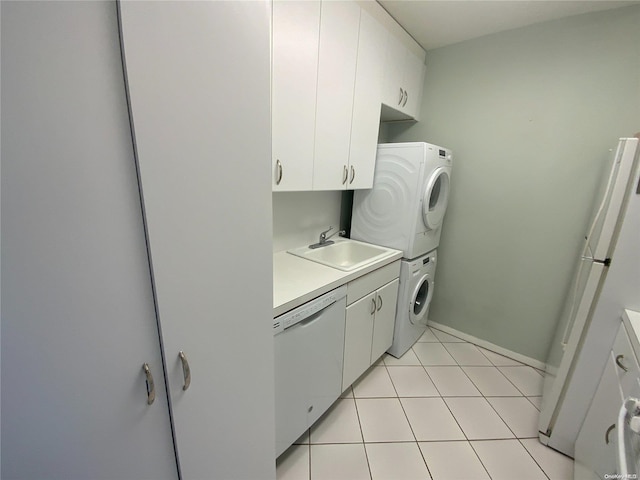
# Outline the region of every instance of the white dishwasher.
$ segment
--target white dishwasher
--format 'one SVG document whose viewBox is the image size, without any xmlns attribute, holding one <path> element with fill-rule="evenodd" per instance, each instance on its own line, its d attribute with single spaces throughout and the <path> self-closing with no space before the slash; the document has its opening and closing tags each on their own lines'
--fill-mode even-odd
<svg viewBox="0 0 640 480">
<path fill-rule="evenodd" d="M 331 405 L 341 394 L 345 324 L 346 284 L 274 319 L 275 383 L 276 457 L 280 455 L 310 427 Z"/>
</svg>

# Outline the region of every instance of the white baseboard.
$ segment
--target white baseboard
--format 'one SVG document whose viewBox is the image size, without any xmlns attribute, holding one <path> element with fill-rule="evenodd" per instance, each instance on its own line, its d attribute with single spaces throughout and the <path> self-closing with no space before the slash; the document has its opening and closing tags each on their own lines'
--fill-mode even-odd
<svg viewBox="0 0 640 480">
<path fill-rule="evenodd" d="M 540 361 L 509 350 L 487 341 L 459 331 L 448 326 L 429 320 L 428 319 L 427 325 L 467 341 L 481 347 L 512 359 L 540 370 L 545 370 L 546 363 Z"/>
</svg>

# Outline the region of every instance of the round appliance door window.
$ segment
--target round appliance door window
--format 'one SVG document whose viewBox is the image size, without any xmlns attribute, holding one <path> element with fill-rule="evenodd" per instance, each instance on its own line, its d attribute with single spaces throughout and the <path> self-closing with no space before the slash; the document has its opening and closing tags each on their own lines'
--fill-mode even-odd
<svg viewBox="0 0 640 480">
<path fill-rule="evenodd" d="M 411 298 L 409 317 L 412 324 L 416 325 L 420 324 L 425 325 L 427 321 L 426 314 L 433 293 L 432 282 L 431 278 L 425 274 L 416 285 Z"/>
<path fill-rule="evenodd" d="M 444 167 L 440 167 L 434 171 L 429 180 L 427 186 L 423 200 L 423 219 L 426 227 L 431 230 L 437 229 L 442 223 L 448 203 L 450 181 L 449 180 L 449 173 L 448 169 Z"/>
</svg>

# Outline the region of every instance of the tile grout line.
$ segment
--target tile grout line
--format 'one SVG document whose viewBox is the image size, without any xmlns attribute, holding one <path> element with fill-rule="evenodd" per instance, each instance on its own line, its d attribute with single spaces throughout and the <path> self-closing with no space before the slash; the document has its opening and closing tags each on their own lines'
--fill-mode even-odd
<svg viewBox="0 0 640 480">
<path fill-rule="evenodd" d="M 473 444 L 469 441 L 469 445 L 472 449 L 474 453 L 480 462 L 482 466 L 486 472 L 488 477 L 491 479 L 492 479 L 490 472 L 489 472 L 487 467 L 478 453 Z"/>
<path fill-rule="evenodd" d="M 458 420 L 451 410 L 444 397 L 440 396 L 443 402 L 447 408 L 454 419 L 454 420 L 463 434 L 465 438 L 467 443 L 472 449 L 476 457 L 480 463 L 487 474 L 487 475 L 491 480 L 491 476 L 487 468 L 482 460 L 473 446 L 466 433 L 462 428 Z M 482 396 L 482 393 L 466 374 L 460 365 L 457 365 L 481 394 Z"/>
<path fill-rule="evenodd" d="M 385 368 L 387 369 L 387 373 L 391 381 L 393 387 L 395 391 L 399 402 L 406 419 L 411 431 L 414 438 L 415 442 L 410 442 L 415 444 L 427 470 L 427 472 L 430 478 L 433 479 L 428 463 L 420 447 L 418 442 L 417 437 L 409 419 L 396 387 L 391 376 L 389 372 L 388 367 L 385 362 Z M 413 351 L 413 346 L 409 348 Z M 422 398 L 428 398 L 427 396 Z M 424 365 L 423 368 L 424 370 Z M 427 375 L 428 377 L 428 372 Z M 434 386 L 435 388 L 435 383 Z M 436 389 L 437 391 L 437 386 Z M 415 356 L 415 352 L 414 353 Z"/>
<path fill-rule="evenodd" d="M 367 464 L 370 479 L 373 480 L 370 463 L 369 461 L 368 454 L 366 447 L 366 444 L 362 427 L 362 424 L 359 413 L 357 401 L 356 400 L 355 391 L 351 385 L 353 397 L 353 401 L 355 406 L 358 423 L 362 440 L 362 445 L 365 453 L 365 457 Z"/>
<path fill-rule="evenodd" d="M 411 431 L 413 436 L 416 443 L 416 445 L 418 441 L 413 428 L 403 405 L 400 397 L 388 371 L 387 369 L 387 374 L 391 380 L 392 385 L 396 393 L 396 397 L 400 405 L 408 425 L 409 425 Z M 385 364 L 385 368 L 387 368 L 386 366 Z"/>
<path fill-rule="evenodd" d="M 445 399 L 444 395 L 440 395 L 440 398 L 442 402 L 450 413 L 466 440 L 466 441 L 470 443 L 470 441 L 466 433 L 460 424 L 458 420 L 451 410 Z M 425 372 L 429 375 L 427 369 L 426 371 L 426 366 L 423 365 L 423 368 L 425 368 Z M 436 385 L 436 388 L 440 394 L 440 390 L 439 390 Z M 462 370 L 460 366 L 456 365 L 456 366 Z M 457 363 L 457 359 L 456 361 L 454 357 L 454 361 Z M 446 351 L 446 347 L 442 347 L 445 348 Z M 435 382 L 433 382 L 434 384 L 435 386 Z M 442 342 L 439 343 L 442 344 Z"/>
<path fill-rule="evenodd" d="M 500 367 L 497 367 L 498 371 L 515 387 L 518 391 L 522 393 L 522 396 L 526 397 L 527 395 L 512 381 L 509 378 L 505 373 L 500 370 Z M 521 366 L 531 368 L 533 369 L 534 368 L 524 364 Z M 518 366 L 512 366 L 515 367 L 520 367 Z"/>
<path fill-rule="evenodd" d="M 532 459 L 540 469 L 547 478 L 547 479 L 551 480 L 551 478 L 547 473 L 542 466 L 531 453 L 522 442 L 522 439 L 518 438 L 518 440 L 522 447 Z"/>
<path fill-rule="evenodd" d="M 540 412 L 540 408 L 530 400 L 532 399 L 530 398 L 537 397 L 537 396 L 528 397 L 530 396 L 525 396 L 530 403 L 535 407 L 538 412 Z"/>
<path fill-rule="evenodd" d="M 513 438 L 517 439 L 519 438 L 516 433 L 509 425 L 487 398 L 487 396 L 482 392 L 478 386 L 468 374 L 464 369 L 462 365 L 460 365 L 460 368 L 464 374 L 476 388 L 480 392 L 481 396 L 490 407 L 496 414 L 507 428 L 513 435 Z M 508 380 L 521 395 L 510 397 L 513 398 L 526 397 L 506 376 L 499 369 L 497 365 L 494 365 L 492 361 L 478 349 L 480 352 L 493 366 L 489 368 L 494 368 Z"/>
<path fill-rule="evenodd" d="M 474 386 L 478 391 L 480 395 L 495 413 L 502 422 L 512 434 L 514 439 L 518 439 L 518 436 L 494 407 L 487 399 L 486 395 L 482 392 L 478 386 L 462 367 L 464 367 L 446 347 L 444 344 L 443 346 L 451 356 L 456 362 L 458 367 Z M 445 398 L 478 398 L 477 396 L 471 397 L 445 397 L 441 395 L 441 397 L 463 434 L 469 443 L 471 441 L 468 437 L 466 433 L 458 421 L 458 420 L 446 401 Z M 486 367 L 494 368 L 506 377 L 491 360 L 478 349 L 479 353 L 492 365 Z M 521 393 L 520 397 L 526 398 L 518 388 L 514 385 L 517 391 Z M 469 342 L 464 342 L 470 344 L 476 346 Z M 460 341 L 455 343 L 461 343 Z M 440 392 L 437 388 L 436 385 L 436 389 Z M 443 344 L 444 342 L 440 342 Z"/>
</svg>

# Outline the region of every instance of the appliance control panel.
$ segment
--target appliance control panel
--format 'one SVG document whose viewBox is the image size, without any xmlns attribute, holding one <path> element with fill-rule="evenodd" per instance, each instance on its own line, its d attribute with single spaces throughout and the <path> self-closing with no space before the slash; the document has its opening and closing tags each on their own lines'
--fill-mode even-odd
<svg viewBox="0 0 640 480">
<path fill-rule="evenodd" d="M 300 306 L 273 319 L 273 331 L 275 335 L 296 324 L 308 318 L 346 296 L 347 286 L 345 285 L 320 296 Z"/>
</svg>

